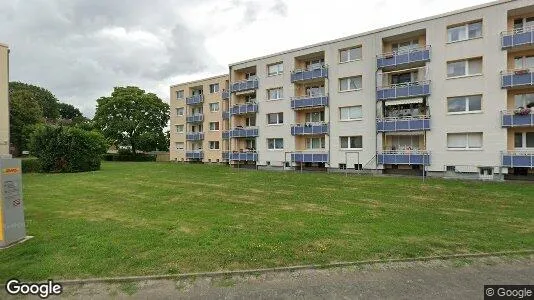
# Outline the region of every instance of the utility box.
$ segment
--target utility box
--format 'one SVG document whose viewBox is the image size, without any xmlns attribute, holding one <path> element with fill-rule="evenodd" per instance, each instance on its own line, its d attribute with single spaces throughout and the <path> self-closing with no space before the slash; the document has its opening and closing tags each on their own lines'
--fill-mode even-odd
<svg viewBox="0 0 534 300">
<path fill-rule="evenodd" d="M 4 158 L 0 158 L 0 243 L 0 248 L 4 248 L 12 244 L 20 241 L 26 239 L 26 231 L 23 206 L 22 187 L 22 176 L 21 163 L 20 159 Z"/>
</svg>

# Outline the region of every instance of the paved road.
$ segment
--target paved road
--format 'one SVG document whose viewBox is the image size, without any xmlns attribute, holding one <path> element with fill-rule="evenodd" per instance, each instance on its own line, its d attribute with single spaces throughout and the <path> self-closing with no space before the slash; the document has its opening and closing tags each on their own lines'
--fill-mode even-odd
<svg viewBox="0 0 534 300">
<path fill-rule="evenodd" d="M 82 286 L 67 286 L 62 298 L 77 299 L 106 299 L 111 297 L 121 299 L 280 299 L 483 299 L 483 284 L 534 284 L 534 255 L 526 257 L 518 258 L 486 258 L 471 260 L 457 260 L 404 263 L 377 264 L 364 266 L 263 274 L 264 275 L 217 278 L 199 278 L 195 280 L 165 280 L 123 284 L 93 284 Z"/>
</svg>

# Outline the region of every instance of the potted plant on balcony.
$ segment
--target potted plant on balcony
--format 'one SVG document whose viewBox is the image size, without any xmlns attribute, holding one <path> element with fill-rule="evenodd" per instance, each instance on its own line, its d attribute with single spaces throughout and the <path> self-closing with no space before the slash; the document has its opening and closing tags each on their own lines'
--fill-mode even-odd
<svg viewBox="0 0 534 300">
<path fill-rule="evenodd" d="M 531 108 L 525 107 L 527 108 L 522 108 L 524 107 L 520 108 L 519 108 L 514 111 L 516 115 L 520 115 L 524 116 L 525 115 L 529 115 L 531 112 Z"/>
</svg>

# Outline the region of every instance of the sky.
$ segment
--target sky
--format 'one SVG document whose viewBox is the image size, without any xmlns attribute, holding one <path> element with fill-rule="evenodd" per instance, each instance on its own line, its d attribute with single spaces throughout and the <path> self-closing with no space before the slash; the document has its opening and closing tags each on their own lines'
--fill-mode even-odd
<svg viewBox="0 0 534 300">
<path fill-rule="evenodd" d="M 397 1 L 389 0 L 367 1 L 341 0 L 318 1 L 300 0 L 9 0 L 0 0 L 0 42 L 10 45 L 10 80 L 26 82 L 47 88 L 61 101 L 75 105 L 88 117 L 93 117 L 98 97 L 109 96 L 115 86 L 135 85 L 155 94 L 168 103 L 170 85 L 225 73 L 231 63 L 409 21 L 487 2 L 487 0 L 411 0 Z"/>
</svg>

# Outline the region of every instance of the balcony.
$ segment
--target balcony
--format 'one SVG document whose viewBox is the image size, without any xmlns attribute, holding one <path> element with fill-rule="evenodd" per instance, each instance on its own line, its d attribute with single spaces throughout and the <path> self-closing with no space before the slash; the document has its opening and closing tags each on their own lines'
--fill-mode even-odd
<svg viewBox="0 0 534 300">
<path fill-rule="evenodd" d="M 291 108 L 296 110 L 299 109 L 315 108 L 328 106 L 329 99 L 328 95 L 317 95 L 311 96 L 307 95 L 307 96 L 296 97 L 291 99 Z"/>
<path fill-rule="evenodd" d="M 291 162 L 308 163 L 328 163 L 329 161 L 328 153 L 324 152 L 294 152 L 296 153 L 291 153 Z"/>
<path fill-rule="evenodd" d="M 385 53 L 377 56 L 377 68 L 392 68 L 396 67 L 409 65 L 411 64 L 430 61 L 430 46 L 426 46 L 426 47 L 404 51 L 398 52 Z"/>
<path fill-rule="evenodd" d="M 186 134 L 186 140 L 189 141 L 197 141 L 204 140 L 204 133 L 202 132 L 190 132 Z"/>
<path fill-rule="evenodd" d="M 222 134 L 222 139 L 229 139 L 230 135 L 230 131 L 223 131 Z"/>
<path fill-rule="evenodd" d="M 198 95 L 194 95 L 186 98 L 186 104 L 189 105 L 199 105 L 203 103 L 204 99 L 204 95 L 202 94 Z"/>
<path fill-rule="evenodd" d="M 258 128 L 254 127 L 247 127 L 245 128 L 236 128 L 232 130 L 228 131 L 228 134 L 229 138 L 243 138 L 256 137 L 260 134 Z"/>
<path fill-rule="evenodd" d="M 405 98 L 417 97 L 430 95 L 430 81 L 419 81 L 417 82 L 404 83 L 398 84 L 394 84 L 389 86 L 377 88 L 377 101 Z"/>
<path fill-rule="evenodd" d="M 323 66 L 323 67 L 315 69 L 307 70 L 309 69 L 298 69 L 291 72 L 291 82 L 298 82 L 324 78 L 328 78 L 328 68 L 327 66 Z"/>
<path fill-rule="evenodd" d="M 328 123 L 308 123 L 304 125 L 297 124 L 291 126 L 291 133 L 293 136 L 298 135 L 319 135 L 328 134 L 329 132 L 329 127 Z"/>
<path fill-rule="evenodd" d="M 222 116 L 223 120 L 225 120 L 229 119 L 230 115 L 230 112 L 228 111 L 223 111 Z"/>
<path fill-rule="evenodd" d="M 236 105 L 232 106 L 229 111 L 230 113 L 230 115 L 241 115 L 251 113 L 257 113 L 258 109 L 258 105 L 254 103 L 247 103 L 249 104 Z"/>
<path fill-rule="evenodd" d="M 399 151 L 395 150 L 389 150 L 377 153 L 377 163 L 383 165 L 387 164 L 406 165 L 430 165 L 430 152 L 422 150 L 403 150 Z"/>
<path fill-rule="evenodd" d="M 246 80 L 233 83 L 230 86 L 230 92 L 234 93 L 238 92 L 242 92 L 254 90 L 258 88 L 258 80 L 256 79 L 250 79 Z"/>
<path fill-rule="evenodd" d="M 530 168 L 534 168 L 534 151 L 508 151 L 502 153 L 502 166 L 511 168 L 518 167 Z"/>
<path fill-rule="evenodd" d="M 415 131 L 421 131 L 430 130 L 430 116 L 418 116 L 414 117 L 404 117 L 398 118 L 394 117 L 380 118 L 377 119 L 377 132 L 392 132 Z"/>
<path fill-rule="evenodd" d="M 228 90 L 223 90 L 221 94 L 223 100 L 228 100 L 230 96 L 230 91 Z"/>
<path fill-rule="evenodd" d="M 204 118 L 203 114 L 194 114 L 196 115 L 188 116 L 186 118 L 186 122 L 189 123 L 198 123 L 203 122 Z"/>
<path fill-rule="evenodd" d="M 257 161 L 258 159 L 258 153 L 254 152 L 233 152 L 228 154 L 229 160 L 234 161 Z"/>
<path fill-rule="evenodd" d="M 526 109 L 518 111 L 502 111 L 502 128 L 519 127 L 534 127 L 534 112 L 530 109 Z"/>
<path fill-rule="evenodd" d="M 502 49 L 507 49 L 534 44 L 534 25 L 529 27 L 503 32 L 501 34 L 501 39 Z"/>
<path fill-rule="evenodd" d="M 222 154 L 222 159 L 225 160 L 229 160 L 229 156 L 230 152 L 228 151 L 223 151 Z"/>
<path fill-rule="evenodd" d="M 187 151 L 186 152 L 186 158 L 189 159 L 203 159 L 204 155 L 202 150 L 189 150 Z"/>
<path fill-rule="evenodd" d="M 527 69 L 522 69 L 520 70 L 515 70 L 502 73 L 502 88 L 506 88 L 506 89 L 518 87 L 526 87 L 534 85 L 534 74 L 533 70 Z"/>
</svg>

